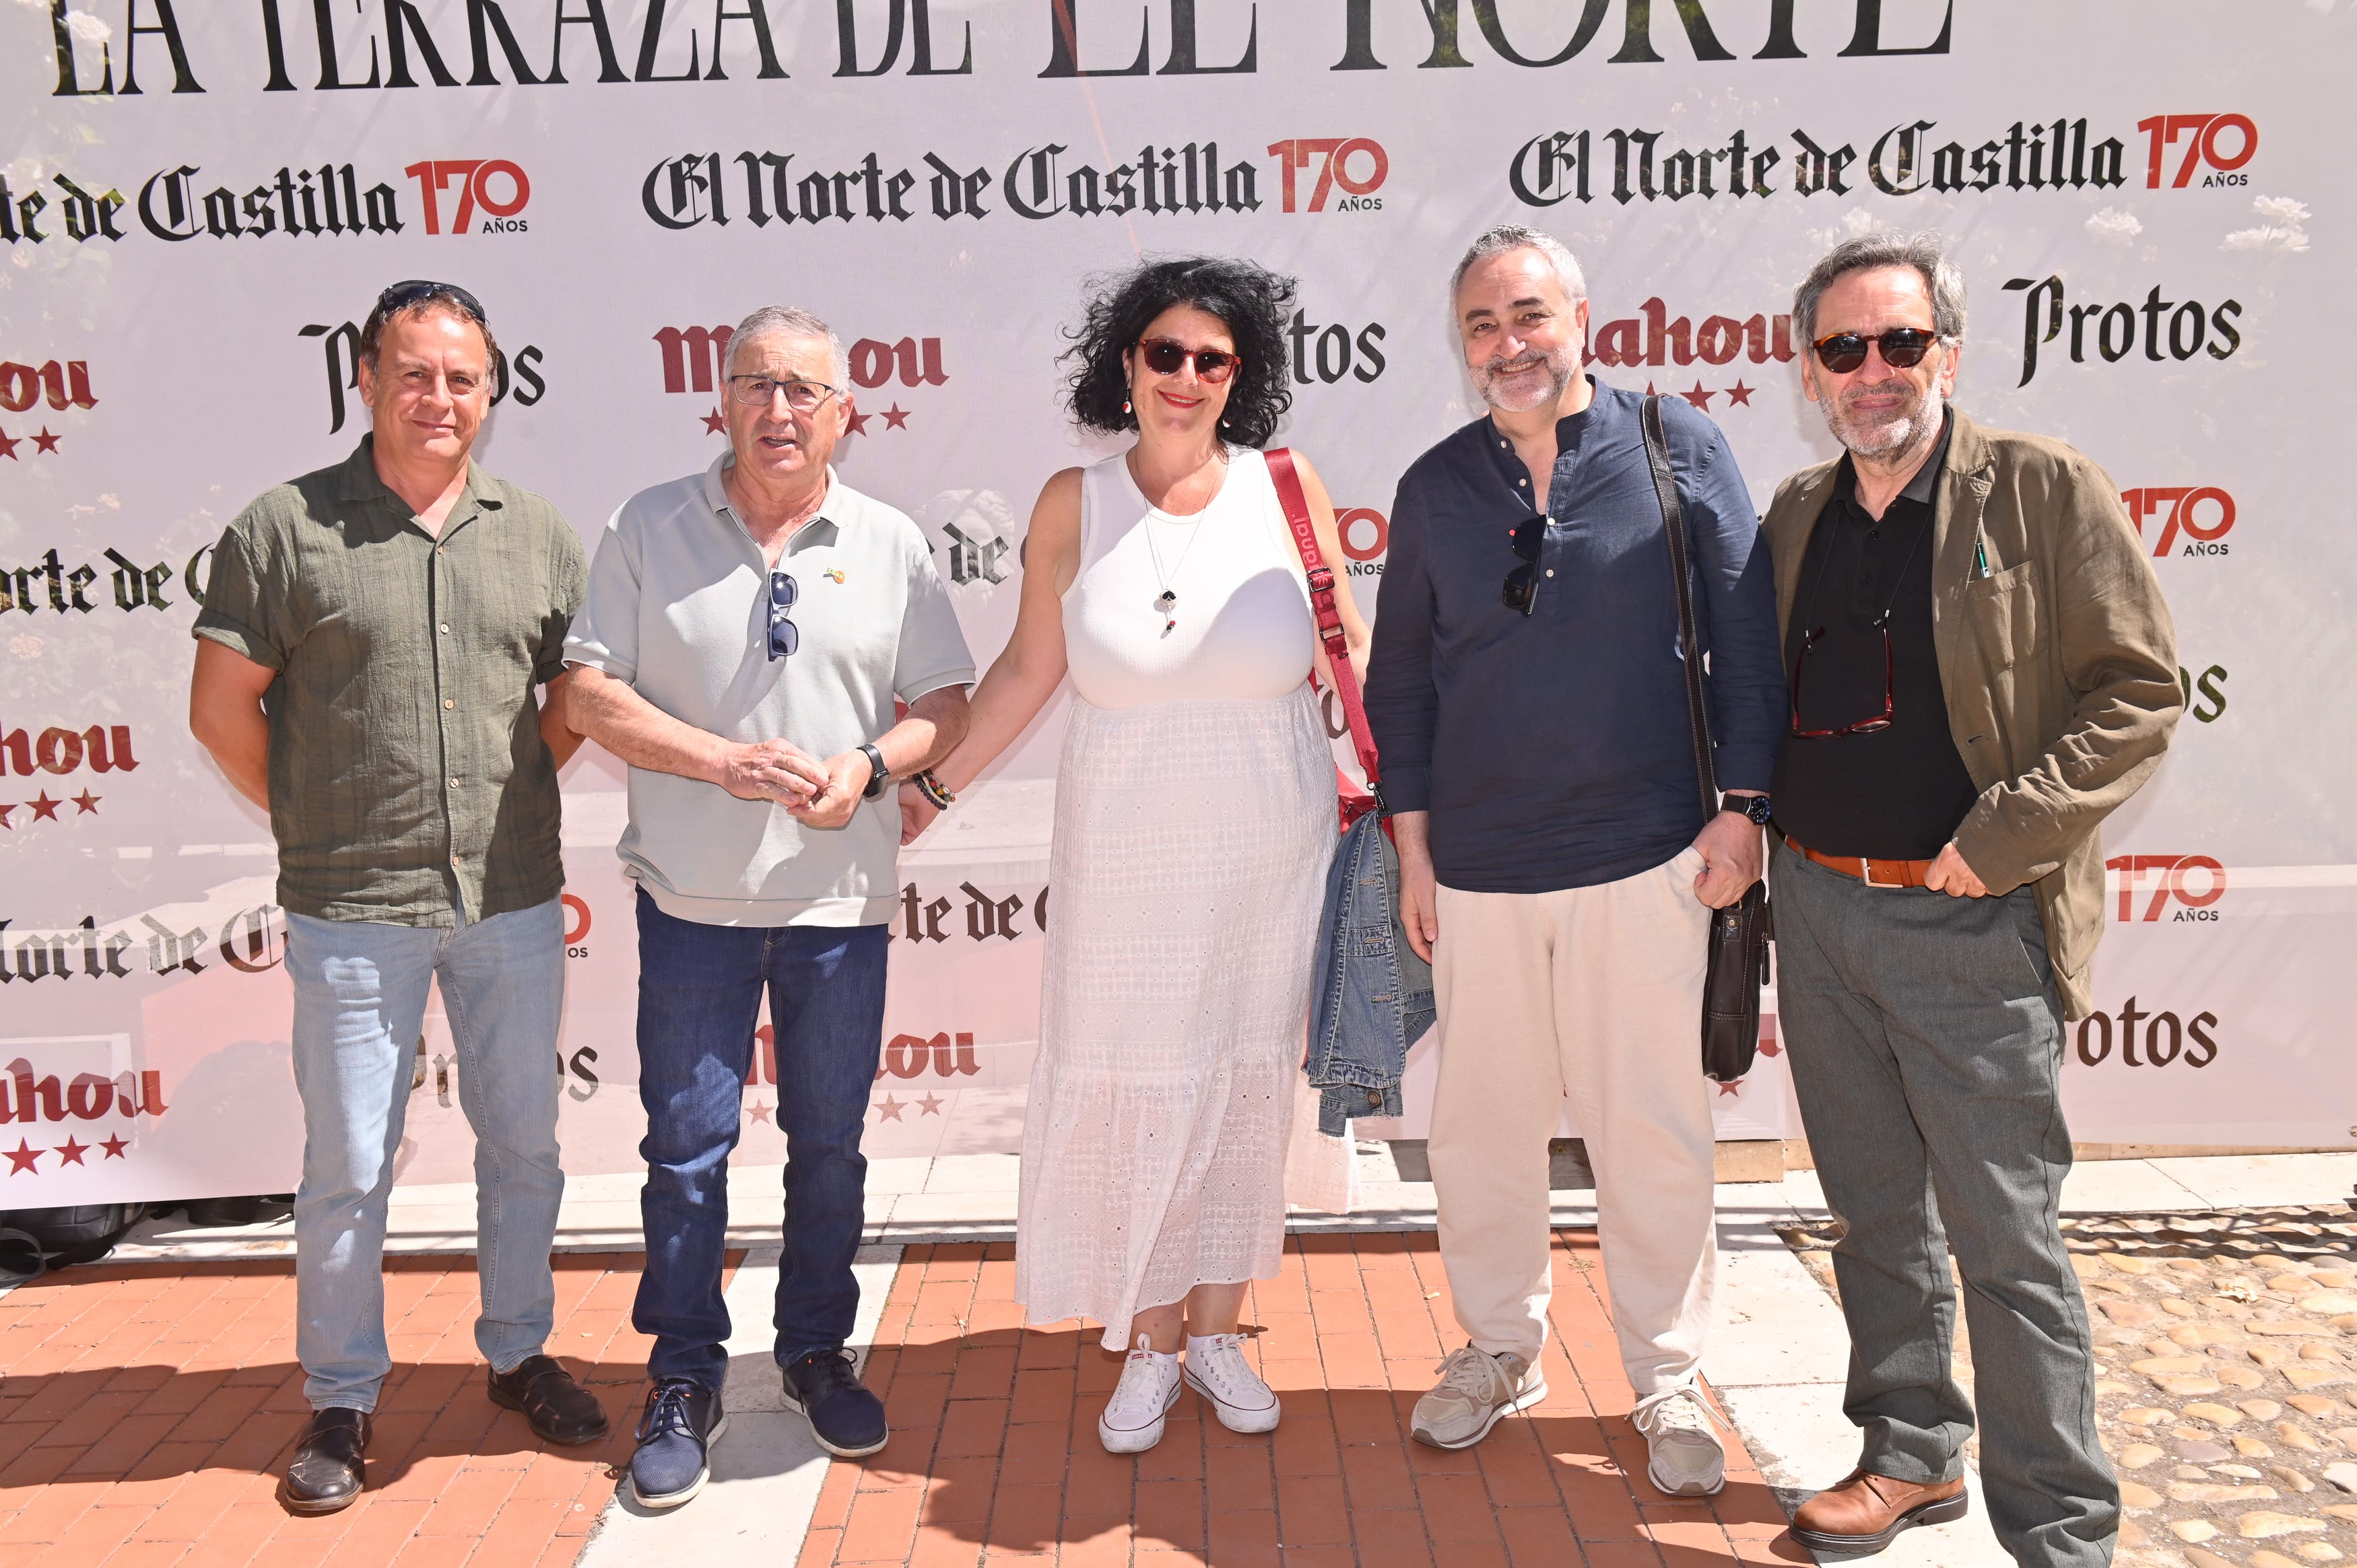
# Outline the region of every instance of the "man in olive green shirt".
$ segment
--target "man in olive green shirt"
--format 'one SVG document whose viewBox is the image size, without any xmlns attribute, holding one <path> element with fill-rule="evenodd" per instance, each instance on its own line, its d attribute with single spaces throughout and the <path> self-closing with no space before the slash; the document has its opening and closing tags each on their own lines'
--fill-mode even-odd
<svg viewBox="0 0 2357 1568">
<path fill-rule="evenodd" d="M 221 536 L 196 634 L 190 728 L 237 789 L 271 815 L 296 996 L 291 1050 L 307 1133 L 296 1203 L 298 1351 L 315 1415 L 289 1465 L 279 1497 L 298 1514 L 340 1509 L 359 1497 L 371 1416 L 390 1367 L 380 1266 L 393 1168 L 428 993 L 438 977 L 457 1053 L 461 1104 L 475 1133 L 482 1308 L 476 1330 L 494 1402 L 521 1411 L 543 1440 L 574 1444 L 602 1438 L 608 1423 L 595 1400 L 544 1348 L 554 1311 L 550 1250 L 561 1197 L 554 1060 L 564 983 L 557 768 L 577 743 L 561 716 L 562 643 L 585 588 L 584 552 L 569 524 L 543 499 L 484 474 L 468 457 L 490 403 L 496 349 L 475 297 L 451 285 L 413 281 L 383 291 L 361 334 L 359 379 L 373 427 L 349 459 L 265 492 Z"/>
</svg>

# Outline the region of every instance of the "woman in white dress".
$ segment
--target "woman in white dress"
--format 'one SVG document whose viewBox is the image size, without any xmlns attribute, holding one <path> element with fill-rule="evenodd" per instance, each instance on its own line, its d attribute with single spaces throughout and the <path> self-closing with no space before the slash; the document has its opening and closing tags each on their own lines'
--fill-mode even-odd
<svg viewBox="0 0 2357 1568">
<path fill-rule="evenodd" d="M 1328 677 L 1304 575 L 1260 448 L 1291 403 L 1286 326 L 1294 307 L 1293 282 L 1241 260 L 1154 262 L 1100 285 L 1071 352 L 1070 410 L 1084 429 L 1137 433 L 1125 453 L 1050 478 L 1032 513 L 1017 627 L 974 695 L 968 738 L 926 779 L 903 787 L 905 837 L 920 833 L 936 811 L 927 783 L 951 794 L 966 787 L 1037 715 L 1069 671 L 1075 693 L 1058 780 L 1039 1050 L 1031 1080 L 1022 1155 L 1016 1290 L 1033 1322 L 1092 1317 L 1127 1361 L 1099 1426 L 1107 1450 L 1139 1453 L 1156 1444 L 1184 1381 L 1231 1430 L 1265 1433 L 1278 1423 L 1278 1401 L 1244 1358 L 1236 1329 L 1248 1283 L 1279 1272 L 1285 1161 L 1303 1058 L 1318 919 L 1337 826 L 1335 769 L 1310 671 Z M 1331 503 L 1309 462 L 1296 459 L 1325 559 L 1342 561 Z M 1362 665 L 1366 628 L 1339 575 L 1336 596 L 1354 665 Z"/>
</svg>

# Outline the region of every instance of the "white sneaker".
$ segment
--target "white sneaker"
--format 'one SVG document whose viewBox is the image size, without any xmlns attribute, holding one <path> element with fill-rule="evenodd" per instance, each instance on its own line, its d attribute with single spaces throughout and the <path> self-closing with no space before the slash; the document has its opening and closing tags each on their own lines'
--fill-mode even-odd
<svg viewBox="0 0 2357 1568">
<path fill-rule="evenodd" d="M 1168 1412 L 1177 1402 L 1182 1386 L 1179 1356 L 1151 1351 L 1148 1337 L 1141 1334 L 1127 1359 L 1118 1383 L 1098 1424 L 1101 1442 L 1107 1453 L 1132 1454 L 1148 1451 L 1161 1440 Z"/>
<path fill-rule="evenodd" d="M 1235 1333 L 1188 1337 L 1182 1372 L 1183 1380 L 1213 1406 L 1219 1423 L 1234 1433 L 1254 1434 L 1270 1432 L 1279 1423 L 1281 1410 L 1277 1396 L 1250 1366 L 1241 1349 L 1242 1337 Z"/>
<path fill-rule="evenodd" d="M 1716 1496 L 1725 1486 L 1725 1451 L 1713 1425 L 1724 1423 L 1693 1383 L 1684 1383 L 1637 1402 L 1631 1423 L 1648 1439 L 1649 1477 L 1661 1492 L 1674 1497 Z"/>
</svg>

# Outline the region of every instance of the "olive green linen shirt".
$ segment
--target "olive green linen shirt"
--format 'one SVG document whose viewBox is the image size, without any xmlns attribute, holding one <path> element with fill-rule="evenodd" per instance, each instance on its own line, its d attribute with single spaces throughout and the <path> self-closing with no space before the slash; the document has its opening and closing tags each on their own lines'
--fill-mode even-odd
<svg viewBox="0 0 2357 1568">
<path fill-rule="evenodd" d="M 411 926 L 452 926 L 460 897 L 468 921 L 543 904 L 561 892 L 560 805 L 554 760 L 540 735 L 533 688 L 562 672 L 564 639 L 586 588 L 585 555 L 576 534 L 549 502 L 469 465 L 466 488 L 436 538 L 375 473 L 371 436 L 345 461 L 266 491 L 229 525 L 219 542 L 195 632 L 277 673 L 267 690 L 269 808 L 279 856 L 278 900 L 286 909 L 316 918 Z"/>
<path fill-rule="evenodd" d="M 2158 768 L 2183 707 L 2172 617 L 2115 483 L 2100 467 L 2059 440 L 1982 426 L 1957 410 L 1934 498 L 1932 639 L 1953 738 L 1979 796 L 1953 837 L 1957 851 L 1993 896 L 2030 885 L 2041 915 L 2056 986 L 2072 1020 L 2092 1010 L 2091 959 L 2104 929 L 2102 824 Z M 1762 523 L 1776 570 L 1781 623 L 1788 633 L 1808 539 L 1835 489 L 1838 459 L 1795 473 L 1781 483 Z"/>
</svg>

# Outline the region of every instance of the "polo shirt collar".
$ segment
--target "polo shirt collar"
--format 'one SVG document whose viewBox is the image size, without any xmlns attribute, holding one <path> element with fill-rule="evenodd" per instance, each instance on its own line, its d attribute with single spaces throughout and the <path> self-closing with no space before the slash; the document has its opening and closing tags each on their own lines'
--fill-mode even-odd
<svg viewBox="0 0 2357 1568">
<path fill-rule="evenodd" d="M 827 488 L 819 510 L 786 540 L 785 552 L 790 553 L 807 544 L 832 542 L 840 537 L 847 493 L 831 463 L 827 470 Z M 726 518 L 744 532 L 742 521 L 736 512 L 725 484 L 725 472 L 735 461 L 733 449 L 717 456 L 704 475 L 704 492 L 706 504 L 716 516 Z"/>
<path fill-rule="evenodd" d="M 337 499 L 382 505 L 404 521 L 414 521 L 415 511 L 382 479 L 373 463 L 373 432 L 363 434 L 350 456 L 334 469 L 333 494 Z M 443 539 L 481 511 L 500 510 L 501 502 L 491 491 L 487 474 L 468 456 L 466 485 L 442 527 Z"/>
</svg>

